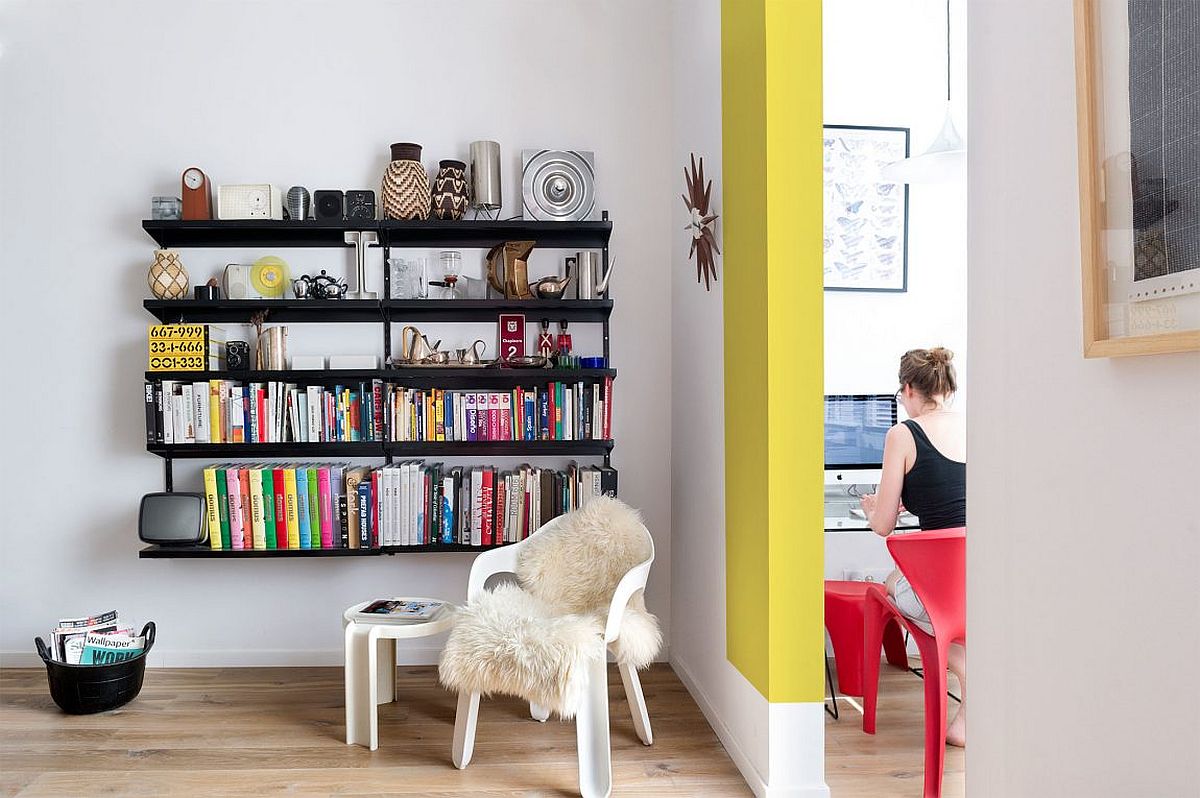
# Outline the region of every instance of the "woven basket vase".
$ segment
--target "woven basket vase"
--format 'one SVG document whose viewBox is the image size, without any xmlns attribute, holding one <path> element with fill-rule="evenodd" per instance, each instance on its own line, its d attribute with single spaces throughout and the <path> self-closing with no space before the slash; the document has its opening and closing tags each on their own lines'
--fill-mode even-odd
<svg viewBox="0 0 1200 798">
<path fill-rule="evenodd" d="M 466 166 L 463 162 L 454 160 L 442 160 L 439 165 L 439 170 L 434 181 L 431 204 L 433 214 L 437 219 L 452 220 L 459 220 L 463 218 L 469 205 L 470 194 L 466 174 Z"/>
<path fill-rule="evenodd" d="M 381 192 L 384 218 L 408 220 L 413 219 L 427 220 L 430 212 L 430 185 L 428 175 L 420 161 L 421 146 L 414 144 L 393 144 L 391 161 L 386 169 L 382 179 Z"/>
<path fill-rule="evenodd" d="M 148 284 L 154 296 L 161 300 L 170 300 L 183 299 L 187 297 L 189 286 L 189 276 L 183 265 L 178 251 L 169 249 L 155 250 L 155 257 L 148 274 Z"/>
</svg>

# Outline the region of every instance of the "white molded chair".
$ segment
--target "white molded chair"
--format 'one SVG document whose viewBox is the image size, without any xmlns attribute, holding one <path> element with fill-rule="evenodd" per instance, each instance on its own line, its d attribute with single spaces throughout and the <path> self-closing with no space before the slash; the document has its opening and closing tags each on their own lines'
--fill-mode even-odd
<svg viewBox="0 0 1200 798">
<path fill-rule="evenodd" d="M 612 652 L 617 661 L 637 735 L 646 746 L 654 740 L 637 670 L 652 661 L 662 643 L 655 618 L 645 611 L 642 598 L 654 556 L 653 540 L 637 514 L 615 499 L 593 499 L 583 509 L 551 521 L 524 541 L 478 555 L 469 575 L 468 601 L 447 645 L 440 668 L 443 684 L 459 691 L 452 755 L 455 766 L 464 769 L 471 760 L 481 695 L 500 691 L 529 701 L 532 718 L 544 722 L 553 709 L 565 718 L 575 714 L 580 792 L 583 798 L 604 798 L 611 794 L 612 778 L 605 652 Z M 608 541 L 570 531 L 575 516 L 591 515 L 593 520 L 606 511 L 617 514 L 619 529 L 604 529 L 621 541 L 605 552 Z M 508 656 L 519 665 L 545 648 L 548 662 L 539 671 L 559 669 L 561 691 L 547 690 L 544 683 L 508 668 Z M 554 604 L 554 592 L 529 579 L 532 570 L 544 580 L 571 578 L 568 569 L 593 569 L 583 577 L 592 583 L 577 591 L 574 585 L 560 585 L 558 596 L 571 595 L 575 610 Z M 490 592 L 484 589 L 488 580 L 499 573 L 516 575 L 520 587 L 507 585 Z M 582 611 L 577 596 L 592 588 L 593 603 L 604 594 L 604 604 L 593 612 Z M 522 648 L 521 632 L 532 635 L 534 629 L 538 637 Z M 560 658 L 555 636 L 565 641 Z M 606 577 L 617 577 L 615 586 L 603 584 Z M 526 607 L 526 600 L 546 602 Z M 636 551 L 637 561 L 628 562 Z M 607 553 L 607 562 L 597 562 Z"/>
</svg>

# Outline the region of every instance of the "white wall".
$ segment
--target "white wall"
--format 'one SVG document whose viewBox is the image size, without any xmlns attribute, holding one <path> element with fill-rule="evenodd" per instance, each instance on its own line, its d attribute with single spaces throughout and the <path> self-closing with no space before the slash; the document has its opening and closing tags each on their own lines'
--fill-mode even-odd
<svg viewBox="0 0 1200 798">
<path fill-rule="evenodd" d="M 154 244 L 139 228 L 153 194 L 178 194 L 179 173 L 194 163 L 218 182 L 272 182 L 283 188 L 377 188 L 391 141 L 419 141 L 431 171 L 440 158 L 464 156 L 469 140 L 493 137 L 503 145 L 507 214 L 519 212 L 519 151 L 522 147 L 569 146 L 597 151 L 599 205 L 615 220 L 612 355 L 618 369 L 615 428 L 622 497 L 645 511 L 661 556 L 649 589 L 650 608 L 669 623 L 670 545 L 669 404 L 661 394 L 669 351 L 667 203 L 676 181 L 670 151 L 669 7 L 630 0 L 600 4 L 533 2 L 390 3 L 287 2 L 166 4 L 144 0 L 114 6 L 82 2 L 8 3 L 0 14 L 0 181 L 0 249 L 8 289 L 2 292 L 5 372 L 3 481 L 11 490 L 3 517 L 0 652 L 28 654 L 57 618 L 116 607 L 136 619 L 156 619 L 160 628 L 157 665 L 340 663 L 340 611 L 352 602 L 382 594 L 410 593 L 462 598 L 470 555 L 411 555 L 366 560 L 138 561 L 135 516 L 140 494 L 161 488 L 161 462 L 143 451 L 141 387 L 148 316 L 140 307 Z M 292 352 L 378 352 L 378 327 L 292 327 Z M 184 262 L 200 283 L 228 261 L 255 257 L 255 251 L 186 250 Z M 346 251 L 284 251 L 297 272 L 323 267 L 340 272 L 353 261 Z M 494 328 L 434 331 L 464 345 L 476 333 L 494 342 Z M 179 489 L 198 489 L 197 463 L 180 469 Z M 550 271 L 564 252 L 535 255 L 534 271 Z M 598 350 L 598 338 L 576 329 L 577 344 Z M 409 660 L 430 660 L 432 648 L 404 653 Z M 467 252 L 468 269 L 479 269 L 479 252 Z"/>
<path fill-rule="evenodd" d="M 827 393 L 889 393 L 895 390 L 899 357 L 906 349 L 944 345 L 956 352 L 955 364 L 965 388 L 966 352 L 966 223 L 965 182 L 950 184 L 919 184 L 910 187 L 908 291 L 900 294 L 829 291 L 825 295 L 825 387 Z M 824 113 L 826 124 L 874 125 L 911 128 L 912 154 L 921 154 L 940 130 L 945 110 L 945 4 L 943 0 L 840 0 L 823 4 Z M 960 132 L 966 135 L 965 102 L 965 17 L 963 3 L 954 2 L 954 99 Z M 957 402 L 965 407 L 964 389 Z"/>
<path fill-rule="evenodd" d="M 1066 0 L 974 0 L 970 4 L 971 153 L 970 158 L 970 343 L 972 354 L 972 397 L 969 423 L 971 532 L 968 549 L 968 608 L 971 633 L 971 744 L 967 751 L 967 791 L 973 798 L 1194 796 L 1200 782 L 1200 685 L 1193 666 L 1200 658 L 1200 604 L 1194 582 L 1200 563 L 1200 526 L 1195 509 L 1200 431 L 1200 353 L 1125 359 L 1082 359 L 1072 4 Z"/>
<path fill-rule="evenodd" d="M 692 153 L 703 157 L 706 176 L 713 180 L 714 212 L 722 213 L 720 0 L 673 0 L 673 165 L 676 190 L 672 195 L 671 319 L 672 425 L 671 456 L 673 525 L 680 532 L 672 539 L 672 606 L 671 661 L 756 795 L 827 796 L 823 780 L 823 715 L 819 704 L 771 704 L 726 658 L 723 355 L 722 289 L 727 276 L 725 259 L 718 260 L 719 279 L 710 292 L 696 281 L 695 260 L 688 260 L 687 213 L 677 194 L 684 190 L 681 168 Z"/>
<path fill-rule="evenodd" d="M 672 573 L 681 577 L 672 581 L 673 622 L 670 659 L 749 781 L 765 781 L 768 773 L 768 702 L 726 659 L 724 486 L 723 330 L 722 289 L 726 276 L 724 259 L 718 261 L 719 279 L 709 292 L 696 279 L 695 260 L 688 260 L 687 212 L 678 197 L 672 204 L 672 267 L 671 290 L 672 312 L 672 518 L 680 532 L 673 547 Z M 673 6 L 673 145 L 671 162 L 680 193 L 683 189 L 682 167 L 693 153 L 704 159 L 705 175 L 713 180 L 714 211 L 722 213 L 720 0 L 675 0 Z"/>
</svg>

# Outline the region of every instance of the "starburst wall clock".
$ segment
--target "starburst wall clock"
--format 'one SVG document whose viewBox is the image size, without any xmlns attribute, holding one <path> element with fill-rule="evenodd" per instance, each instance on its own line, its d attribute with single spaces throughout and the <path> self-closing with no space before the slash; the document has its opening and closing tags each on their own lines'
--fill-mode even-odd
<svg viewBox="0 0 1200 798">
<path fill-rule="evenodd" d="M 689 253 L 689 260 L 695 255 L 697 267 L 697 283 L 703 278 L 706 290 L 711 290 L 711 283 L 717 280 L 716 255 L 721 254 L 712 227 L 719 216 L 710 212 L 711 191 L 712 183 L 704 178 L 703 158 L 699 158 L 699 167 L 694 152 L 691 156 L 690 172 L 685 166 L 686 193 L 681 196 L 692 217 L 686 227 L 692 237 Z"/>
</svg>

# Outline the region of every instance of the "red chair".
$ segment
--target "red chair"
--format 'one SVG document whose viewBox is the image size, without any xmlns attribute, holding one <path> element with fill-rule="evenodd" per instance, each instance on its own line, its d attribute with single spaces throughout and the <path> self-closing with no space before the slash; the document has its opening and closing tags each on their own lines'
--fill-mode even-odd
<svg viewBox="0 0 1200 798">
<path fill-rule="evenodd" d="M 868 605 L 867 594 L 875 591 L 886 601 L 886 592 L 882 584 L 859 581 L 825 580 L 825 624 L 832 644 L 837 673 L 837 686 L 842 695 L 863 696 L 863 646 L 865 638 L 865 615 Z M 888 663 L 907 670 L 908 660 L 902 635 L 897 622 L 886 623 L 881 640 Z M 877 660 L 879 650 L 877 646 L 874 650 Z"/>
<path fill-rule="evenodd" d="M 945 752 L 945 736 L 947 709 L 947 654 L 951 643 L 966 643 L 965 595 L 965 528 L 893 535 L 887 539 L 888 550 L 927 611 L 934 634 L 930 635 L 903 616 L 887 596 L 872 592 L 868 595 L 865 619 L 863 671 L 864 693 L 863 731 L 872 735 L 875 731 L 880 648 L 885 628 L 891 621 L 897 621 L 909 631 L 918 646 L 922 662 L 925 693 L 925 759 L 924 798 L 940 798 Z"/>
</svg>

